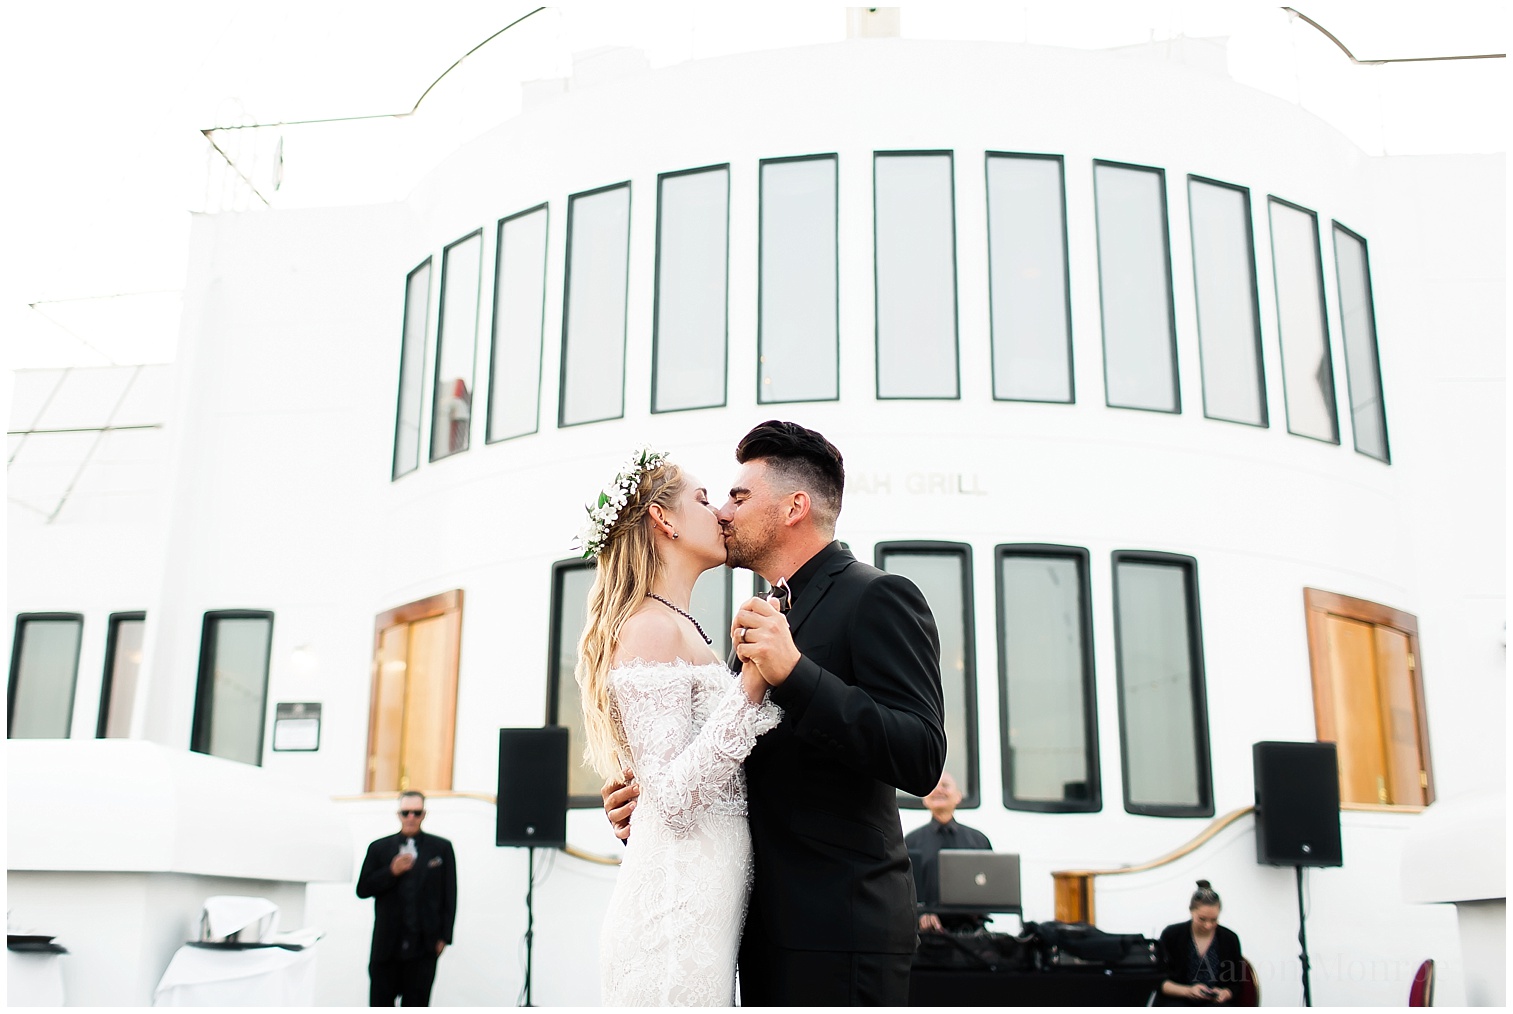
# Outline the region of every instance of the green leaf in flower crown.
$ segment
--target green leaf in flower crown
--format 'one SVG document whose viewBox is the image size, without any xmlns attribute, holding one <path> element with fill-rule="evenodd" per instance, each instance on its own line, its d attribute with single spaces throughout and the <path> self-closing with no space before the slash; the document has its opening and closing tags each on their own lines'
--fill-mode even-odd
<svg viewBox="0 0 1513 1014">
<path fill-rule="evenodd" d="M 598 497 L 596 506 L 602 507 L 604 505 L 608 502 L 608 498 L 606 494 L 601 492 Z"/>
</svg>

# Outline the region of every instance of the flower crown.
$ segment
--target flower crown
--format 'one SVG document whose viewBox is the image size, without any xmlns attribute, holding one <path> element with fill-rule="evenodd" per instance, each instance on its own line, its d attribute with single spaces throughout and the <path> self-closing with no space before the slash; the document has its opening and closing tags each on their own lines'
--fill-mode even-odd
<svg viewBox="0 0 1513 1014">
<path fill-rule="evenodd" d="M 633 453 L 630 459 L 611 482 L 598 495 L 595 506 L 586 508 L 589 520 L 578 536 L 575 548 L 582 550 L 583 559 L 596 558 L 606 545 L 611 531 L 619 518 L 619 513 L 638 490 L 644 474 L 662 465 L 669 458 L 666 451 L 652 451 L 649 446 L 644 445 Z"/>
</svg>

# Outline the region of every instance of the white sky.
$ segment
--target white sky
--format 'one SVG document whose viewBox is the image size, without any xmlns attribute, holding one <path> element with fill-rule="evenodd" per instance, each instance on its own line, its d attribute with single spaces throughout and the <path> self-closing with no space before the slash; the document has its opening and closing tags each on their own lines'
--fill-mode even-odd
<svg viewBox="0 0 1513 1014">
<path fill-rule="evenodd" d="M 389 0 L 270 0 L 254 5 L 214 1 L 82 2 L 8 4 L 0 28 L 0 71 L 9 128 L 4 169 L 0 319 L 9 368 L 165 361 L 173 357 L 191 211 L 228 211 L 262 205 L 228 175 L 199 132 L 212 125 L 401 112 L 454 60 L 535 5 L 459 0 L 420 5 Z M 839 42 L 845 38 L 845 7 L 818 3 L 747 5 L 596 0 L 544 9 L 479 51 L 440 83 L 413 118 L 216 134 L 277 207 L 397 200 L 461 143 L 517 113 L 522 81 L 570 75 L 573 54 L 611 44 L 642 49 L 653 67 L 748 50 Z M 1317 113 L 1373 155 L 1505 151 L 1508 115 L 1506 59 L 1356 66 L 1318 31 L 1273 5 L 1245 0 L 1041 0 L 930 4 L 902 8 L 904 38 L 997 40 L 1096 49 L 1189 37 L 1228 36 L 1231 75 Z M 1492 0 L 1295 0 L 1294 6 L 1338 35 L 1359 59 L 1506 52 L 1506 4 Z M 283 186 L 273 192 L 273 152 L 283 136 Z"/>
</svg>

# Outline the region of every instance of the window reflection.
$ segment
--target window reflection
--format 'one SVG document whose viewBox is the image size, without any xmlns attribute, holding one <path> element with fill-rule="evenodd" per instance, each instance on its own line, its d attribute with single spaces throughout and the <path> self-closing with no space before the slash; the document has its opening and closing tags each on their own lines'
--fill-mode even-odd
<svg viewBox="0 0 1513 1014">
<path fill-rule="evenodd" d="M 1317 218 L 1313 213 L 1271 197 L 1269 202 L 1273 263 L 1289 432 L 1338 444 L 1339 440 L 1334 384 L 1325 311 Z"/>
<path fill-rule="evenodd" d="M 761 165 L 758 400 L 762 403 L 831 400 L 838 398 L 837 181 L 837 161 L 834 155 L 764 161 Z"/>
<path fill-rule="evenodd" d="M 548 207 L 544 205 L 499 221 L 486 442 L 493 442 L 538 431 L 548 231 Z"/>
<path fill-rule="evenodd" d="M 877 394 L 879 398 L 955 398 L 959 396 L 953 178 L 950 152 L 904 153 L 877 152 L 874 159 Z"/>
<path fill-rule="evenodd" d="M 407 276 L 402 340 L 395 442 L 392 477 L 397 478 L 416 469 L 419 463 L 422 386 L 422 380 L 429 309 L 429 284 L 431 260 L 427 259 Z"/>
<path fill-rule="evenodd" d="M 1175 344 L 1164 173 L 1158 169 L 1097 162 L 1095 166 L 1095 194 L 1107 405 L 1170 412 L 1180 412 Z"/>
<path fill-rule="evenodd" d="M 18 615 L 8 694 L 8 737 L 15 739 L 69 739 L 83 621 L 78 614 Z"/>
<path fill-rule="evenodd" d="M 630 201 L 630 185 L 626 183 L 570 197 L 568 215 L 568 263 L 565 287 L 559 422 L 562 426 L 622 417 L 623 413 Z"/>
<path fill-rule="evenodd" d="M 469 449 L 481 265 L 482 237 L 478 231 L 444 249 L 442 265 L 442 291 L 438 329 L 436 375 L 433 405 L 431 461 Z"/>
<path fill-rule="evenodd" d="M 882 544 L 877 547 L 878 568 L 907 577 L 920 589 L 935 619 L 940 641 L 941 678 L 944 698 L 947 753 L 945 769 L 954 775 L 964 794 L 966 805 L 975 806 L 979 804 L 977 772 L 975 655 L 973 641 L 972 605 L 969 598 L 970 576 L 969 547 L 949 544 Z M 900 801 L 920 806 L 918 797 L 899 791 Z"/>
<path fill-rule="evenodd" d="M 1004 804 L 1010 808 L 1061 811 L 1101 809 L 1101 797 L 1093 693 L 1086 551 L 999 547 L 1001 659 L 1001 701 L 1004 745 Z"/>
<path fill-rule="evenodd" d="M 660 412 L 725 404 L 726 376 L 729 166 L 660 176 L 659 190 L 653 385 L 653 410 Z"/>
<path fill-rule="evenodd" d="M 1390 461 L 1378 358 L 1378 350 L 1366 244 L 1362 238 L 1336 223 L 1333 231 L 1336 256 L 1340 311 L 1343 333 L 1355 446 L 1356 450 L 1386 462 Z"/>
<path fill-rule="evenodd" d="M 1116 634 L 1120 700 L 1120 731 L 1124 757 L 1125 807 L 1128 812 L 1180 816 L 1212 816 L 1205 694 L 1197 625 L 1196 582 L 1189 562 L 1160 562 L 1144 555 L 1115 553 Z"/>
<path fill-rule="evenodd" d="M 1201 355 L 1205 416 L 1260 426 L 1268 425 L 1256 299 L 1256 277 L 1248 190 L 1189 176 L 1189 200 L 1196 303 Z"/>
<path fill-rule="evenodd" d="M 97 732 L 97 738 L 124 738 L 129 736 L 137 683 L 143 657 L 145 630 L 145 613 L 113 615 L 110 620 L 105 673 Z"/>
<path fill-rule="evenodd" d="M 1063 165 L 1060 157 L 987 154 L 987 191 L 994 398 L 998 399 L 1061 402 L 1073 402 L 1072 358 L 1067 275 Z"/>
<path fill-rule="evenodd" d="M 261 764 L 273 618 L 272 613 L 206 613 L 203 627 L 200 670 L 191 750 L 253 765 Z"/>
</svg>

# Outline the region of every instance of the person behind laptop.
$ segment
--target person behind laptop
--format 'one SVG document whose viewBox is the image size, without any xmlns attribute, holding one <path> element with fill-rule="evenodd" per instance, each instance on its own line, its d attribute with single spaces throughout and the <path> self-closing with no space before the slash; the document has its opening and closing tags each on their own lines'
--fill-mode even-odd
<svg viewBox="0 0 1513 1014">
<path fill-rule="evenodd" d="M 986 921 L 984 916 L 931 911 L 939 902 L 939 852 L 944 849 L 993 850 L 987 835 L 954 820 L 954 814 L 963 797 L 953 776 L 948 772 L 943 772 L 937 785 L 922 801 L 933 817 L 929 823 L 905 836 L 905 843 L 912 859 L 918 858 L 922 868 L 919 878 L 921 911 L 918 924 L 920 930 L 926 932 L 970 933 L 982 929 Z"/>
</svg>

